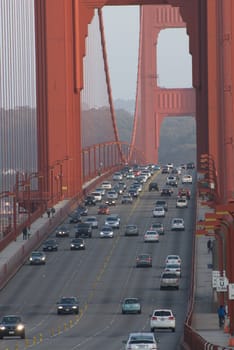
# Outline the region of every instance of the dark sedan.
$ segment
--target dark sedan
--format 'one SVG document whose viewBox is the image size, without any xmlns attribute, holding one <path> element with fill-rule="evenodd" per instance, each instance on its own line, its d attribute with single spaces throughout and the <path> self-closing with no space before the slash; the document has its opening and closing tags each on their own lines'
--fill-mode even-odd
<svg viewBox="0 0 234 350">
<path fill-rule="evenodd" d="M 85 250 L 86 246 L 85 248 L 85 241 L 81 238 L 73 238 L 70 243 L 70 250 Z"/>
<path fill-rule="evenodd" d="M 0 339 L 3 339 L 4 336 L 11 337 L 9 336 L 17 337 L 21 337 L 23 340 L 25 337 L 25 327 L 20 316 L 12 315 L 7 315 L 2 318 L 0 325 Z"/>
<path fill-rule="evenodd" d="M 58 302 L 57 303 L 57 314 L 78 314 L 79 312 L 79 303 L 77 297 L 62 297 L 60 301 Z"/>
<path fill-rule="evenodd" d="M 50 240 L 46 240 L 43 244 L 43 251 L 57 251 L 58 249 L 58 244 L 56 239 L 48 239 Z"/>
<path fill-rule="evenodd" d="M 141 253 L 143 254 L 139 254 L 136 258 L 136 267 L 152 267 L 152 258 L 151 254 Z"/>
</svg>

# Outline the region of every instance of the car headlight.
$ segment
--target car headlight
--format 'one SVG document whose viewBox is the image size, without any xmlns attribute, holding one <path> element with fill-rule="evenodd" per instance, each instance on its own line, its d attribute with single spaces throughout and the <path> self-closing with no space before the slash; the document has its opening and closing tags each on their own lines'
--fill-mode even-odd
<svg viewBox="0 0 234 350">
<path fill-rule="evenodd" d="M 33 260 L 31 256 L 29 260 L 32 261 Z"/>
<path fill-rule="evenodd" d="M 1 325 L 0 328 L 0 330 L 5 330 L 7 328 L 5 326 Z"/>
<path fill-rule="evenodd" d="M 18 331 L 22 331 L 24 329 L 24 325 L 23 324 L 19 324 L 18 326 L 17 324 L 16 330 Z"/>
<path fill-rule="evenodd" d="M 42 257 L 43 262 L 45 259 L 45 257 Z"/>
<path fill-rule="evenodd" d="M 72 305 L 72 309 L 77 309 L 77 306 L 75 304 L 73 307 Z"/>
<path fill-rule="evenodd" d="M 71 243 L 71 247 L 74 247 L 76 245 L 72 244 Z"/>
<path fill-rule="evenodd" d="M 63 306 L 59 305 L 61 306 L 58 306 L 58 309 L 63 309 Z"/>
</svg>

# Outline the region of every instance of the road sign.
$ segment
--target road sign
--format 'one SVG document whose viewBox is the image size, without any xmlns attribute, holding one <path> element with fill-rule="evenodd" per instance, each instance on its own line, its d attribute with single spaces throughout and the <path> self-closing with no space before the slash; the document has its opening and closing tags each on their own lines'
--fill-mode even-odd
<svg viewBox="0 0 234 350">
<path fill-rule="evenodd" d="M 229 296 L 229 300 L 234 300 L 234 284 L 232 283 L 231 282 L 228 286 L 228 290 L 229 294 L 228 292 Z"/>
<path fill-rule="evenodd" d="M 227 291 L 228 283 L 228 279 L 224 276 L 225 277 L 221 276 L 223 277 L 219 277 L 217 278 L 217 282 L 216 291 L 219 292 L 225 292 Z"/>
<path fill-rule="evenodd" d="M 217 278 L 220 277 L 220 271 L 214 270 L 212 272 L 212 287 L 215 288 L 217 287 Z"/>
</svg>

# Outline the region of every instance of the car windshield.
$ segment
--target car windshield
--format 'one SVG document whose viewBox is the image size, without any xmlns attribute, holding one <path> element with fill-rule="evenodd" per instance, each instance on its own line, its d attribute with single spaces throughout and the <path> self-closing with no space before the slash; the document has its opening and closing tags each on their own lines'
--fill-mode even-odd
<svg viewBox="0 0 234 350">
<path fill-rule="evenodd" d="M 2 323 L 16 323 L 21 322 L 21 318 L 16 316 L 5 316 L 4 318 L 3 316 Z"/>
<path fill-rule="evenodd" d="M 42 253 L 38 252 L 33 252 L 32 255 L 34 257 L 41 257 Z"/>
<path fill-rule="evenodd" d="M 154 315 L 157 316 L 162 316 L 160 317 L 166 316 L 170 316 L 171 314 L 171 312 L 169 311 L 163 310 L 159 310 L 161 311 L 155 311 Z"/>
<path fill-rule="evenodd" d="M 151 338 L 153 337 L 147 337 L 143 336 L 145 337 L 138 337 L 134 338 L 136 337 L 130 339 L 129 344 L 153 344 L 155 343 L 153 339 Z"/>
<path fill-rule="evenodd" d="M 61 303 L 68 304 L 72 304 L 76 302 L 77 301 L 73 298 L 62 298 L 61 301 Z"/>
<path fill-rule="evenodd" d="M 133 304 L 138 303 L 138 299 L 127 299 L 126 301 L 125 299 L 125 304 Z"/>
</svg>

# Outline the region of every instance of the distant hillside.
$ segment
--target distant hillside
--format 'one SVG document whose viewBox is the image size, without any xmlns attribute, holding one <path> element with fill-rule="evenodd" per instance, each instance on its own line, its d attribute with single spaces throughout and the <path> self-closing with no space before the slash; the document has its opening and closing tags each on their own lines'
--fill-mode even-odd
<svg viewBox="0 0 234 350">
<path fill-rule="evenodd" d="M 189 161 L 196 161 L 196 127 L 195 120 L 190 117 L 169 117 L 164 120 L 161 127 L 160 134 L 159 163 L 163 163 L 168 162 L 173 162 L 177 164 L 183 163 Z M 133 123 L 133 114 L 135 114 L 125 110 L 123 107 L 115 110 L 116 115 L 119 134 L 121 141 L 126 141 L 130 142 L 131 138 L 131 134 Z M 118 100 L 118 104 L 122 106 L 126 103 L 126 104 L 130 110 L 130 105 L 134 105 L 133 101 L 126 101 Z M 116 102 L 114 106 L 117 106 Z"/>
</svg>

